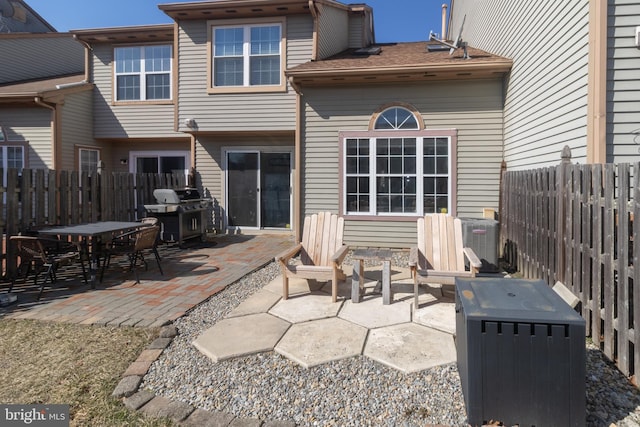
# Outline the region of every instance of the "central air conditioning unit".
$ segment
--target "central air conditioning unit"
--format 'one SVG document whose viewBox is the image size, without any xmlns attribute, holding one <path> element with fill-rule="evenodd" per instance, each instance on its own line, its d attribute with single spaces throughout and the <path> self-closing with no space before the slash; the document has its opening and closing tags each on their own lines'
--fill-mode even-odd
<svg viewBox="0 0 640 427">
<path fill-rule="evenodd" d="M 499 222 L 492 219 L 470 218 L 461 218 L 463 239 L 464 247 L 471 248 L 482 262 L 481 273 L 494 273 L 499 271 L 498 263 L 499 231 Z"/>
</svg>

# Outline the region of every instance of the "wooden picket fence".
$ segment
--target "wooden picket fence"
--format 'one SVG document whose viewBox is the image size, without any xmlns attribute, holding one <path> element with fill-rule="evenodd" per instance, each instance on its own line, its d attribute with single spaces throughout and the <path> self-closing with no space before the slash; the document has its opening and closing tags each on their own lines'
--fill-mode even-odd
<svg viewBox="0 0 640 427">
<path fill-rule="evenodd" d="M 7 169 L 6 174 L 0 169 L 0 215 L 3 243 L 0 247 L 0 256 L 2 260 L 2 277 L 6 280 L 15 269 L 16 259 L 13 248 L 6 244 L 10 236 L 51 225 L 67 225 L 101 221 L 134 221 L 144 216 L 144 204 L 155 203 L 152 192 L 157 188 L 179 188 L 187 186 L 187 179 L 184 174 L 147 174 L 113 173 L 89 174 L 85 172 L 23 169 Z"/>
<path fill-rule="evenodd" d="M 588 334 L 610 359 L 614 361 L 622 372 L 635 381 L 636 369 L 640 369 L 640 350 L 635 350 L 635 345 L 640 345 L 640 269 L 633 269 L 640 256 L 640 240 L 633 237 L 640 234 L 640 221 L 633 220 L 640 217 L 640 163 L 616 164 L 576 165 L 570 163 L 570 154 L 566 147 L 560 166 L 534 170 L 505 172 L 502 181 L 500 217 L 503 258 L 525 277 L 544 279 L 550 286 L 561 281 L 580 298 L 582 314 L 586 321 Z"/>
</svg>

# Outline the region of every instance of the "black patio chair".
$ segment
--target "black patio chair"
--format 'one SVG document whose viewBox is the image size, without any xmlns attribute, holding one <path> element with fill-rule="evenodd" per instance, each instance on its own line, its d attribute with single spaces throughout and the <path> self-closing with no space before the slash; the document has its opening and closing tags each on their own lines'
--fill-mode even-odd
<svg viewBox="0 0 640 427">
<path fill-rule="evenodd" d="M 60 250 L 63 246 L 54 245 L 57 239 L 49 239 L 32 236 L 10 236 L 10 242 L 16 245 L 16 251 L 17 255 L 20 259 L 16 273 L 12 277 L 9 293 L 13 288 L 16 281 L 20 276 L 21 271 L 26 268 L 25 280 L 28 276 L 33 266 L 35 268 L 34 285 L 38 287 L 38 277 L 43 271 L 45 275 L 44 281 L 41 283 L 39 293 L 37 299 L 41 298 L 43 291 L 49 280 L 54 284 L 57 282 L 57 271 L 61 266 L 70 264 L 79 260 L 82 268 L 84 282 L 87 284 L 87 275 L 83 260 L 77 245 L 68 246 L 65 251 Z M 46 250 L 48 245 L 51 250 Z"/>
</svg>

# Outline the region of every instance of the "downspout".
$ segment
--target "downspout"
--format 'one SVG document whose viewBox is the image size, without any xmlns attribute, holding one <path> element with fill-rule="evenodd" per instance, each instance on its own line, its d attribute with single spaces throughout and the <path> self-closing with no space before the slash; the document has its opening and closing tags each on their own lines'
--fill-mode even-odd
<svg viewBox="0 0 640 427">
<path fill-rule="evenodd" d="M 312 50 L 311 61 L 314 61 L 318 59 L 318 43 L 319 21 L 319 12 L 317 8 L 314 0 L 309 0 L 309 9 L 311 13 L 313 20 L 313 33 Z"/>
<path fill-rule="evenodd" d="M 190 136 L 190 141 L 191 161 L 191 169 L 195 171 L 196 165 L 196 137 L 195 133 L 191 133 Z"/>
<path fill-rule="evenodd" d="M 293 218 L 293 226 L 295 230 L 295 242 L 301 242 L 302 227 L 301 216 L 301 169 L 302 123 L 302 94 L 299 86 L 294 81 L 293 77 L 289 77 L 289 83 L 296 92 L 296 107 L 294 153 L 294 167 L 295 169 L 293 179 L 293 203 L 294 207 Z"/>
<path fill-rule="evenodd" d="M 45 102 L 39 95 L 34 98 L 34 103 L 39 106 L 47 109 L 51 110 L 52 114 L 51 120 L 52 134 L 52 141 L 51 150 L 52 156 L 51 165 L 51 169 L 56 170 L 58 169 L 59 149 L 59 143 L 57 143 L 61 140 L 60 131 L 60 127 L 58 123 L 59 114 L 58 113 L 58 105 Z"/>
<path fill-rule="evenodd" d="M 84 46 L 85 50 L 85 75 L 84 82 L 90 82 L 91 68 L 92 70 L 91 63 L 91 55 L 92 49 L 91 45 L 84 41 L 80 39 L 74 33 L 73 38 L 82 45 Z"/>
<path fill-rule="evenodd" d="M 587 120 L 587 164 L 607 163 L 606 153 L 607 149 L 606 142 L 607 137 L 606 124 L 607 102 L 606 103 L 607 89 L 607 13 L 607 3 L 599 0 L 589 0 L 589 38 L 588 71 Z"/>
</svg>

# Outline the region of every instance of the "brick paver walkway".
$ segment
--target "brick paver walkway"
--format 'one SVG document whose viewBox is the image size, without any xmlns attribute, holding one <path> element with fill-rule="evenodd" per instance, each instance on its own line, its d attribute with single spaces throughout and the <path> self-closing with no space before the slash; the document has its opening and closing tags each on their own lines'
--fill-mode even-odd
<svg viewBox="0 0 640 427">
<path fill-rule="evenodd" d="M 163 245 L 159 247 L 164 275 L 160 275 L 153 255 L 146 257 L 149 265 L 147 272 L 142 267 L 139 272 L 141 282 L 136 285 L 134 274 L 112 264 L 105 274 L 104 281 L 92 289 L 82 283 L 78 269 L 61 272 L 58 283 L 52 288 L 46 288 L 40 301 L 36 301 L 37 292 L 31 277 L 24 283 L 18 283 L 13 291 L 18 295 L 18 303 L 0 309 L 0 317 L 67 322 L 71 323 L 142 327 L 161 326 L 182 316 L 189 310 L 247 274 L 271 261 L 275 255 L 291 246 L 294 240 L 291 236 L 274 234 L 270 235 L 227 235 L 214 238 L 213 243 L 197 244 L 190 248 L 181 249 L 175 245 Z M 3 282 L 0 286 L 0 292 L 6 292 L 9 285 Z"/>
</svg>

